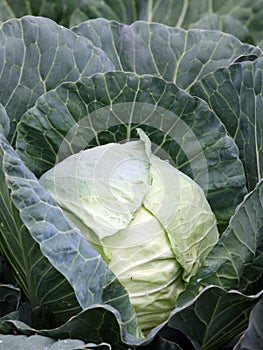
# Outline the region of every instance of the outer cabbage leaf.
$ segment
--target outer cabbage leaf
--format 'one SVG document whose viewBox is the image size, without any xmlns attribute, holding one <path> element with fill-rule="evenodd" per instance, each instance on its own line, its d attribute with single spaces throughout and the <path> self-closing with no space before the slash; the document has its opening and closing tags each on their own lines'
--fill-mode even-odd
<svg viewBox="0 0 263 350">
<path fill-rule="evenodd" d="M 247 61 L 234 64 L 227 68 L 220 69 L 208 75 L 194 85 L 191 90 L 191 93 L 200 97 L 208 102 L 210 106 L 216 113 L 222 121 L 240 149 L 240 158 L 243 162 L 246 174 L 248 189 L 252 190 L 256 184 L 263 176 L 263 132 L 262 134 L 263 124 L 262 112 L 263 104 L 263 89 L 262 85 L 263 73 L 263 59 L 259 58 L 253 61 Z"/>
<path fill-rule="evenodd" d="M 242 165 L 238 156 L 238 150 L 232 139 L 226 135 L 225 127 L 203 101 L 189 95 L 174 85 L 156 77 L 150 76 L 138 76 L 134 73 L 118 72 L 111 72 L 104 74 L 97 74 L 90 78 L 86 78 L 76 83 L 61 84 L 58 88 L 42 96 L 37 102 L 36 106 L 25 113 L 18 127 L 17 150 L 25 162 L 38 177 L 57 162 L 74 153 L 96 144 L 128 140 L 136 136 L 136 127 L 141 127 L 157 147 L 155 153 L 164 151 L 163 159 L 169 158 L 171 163 L 191 177 L 201 186 L 206 193 L 210 204 L 221 226 L 226 224 L 233 213 L 236 206 L 241 200 L 246 190 L 244 185 L 245 179 Z"/>
<path fill-rule="evenodd" d="M 138 21 L 130 25 L 126 25 L 111 21 L 99 18 L 82 23 L 79 26 L 72 28 L 72 31 L 89 39 L 96 46 L 102 49 L 113 63 L 116 70 L 132 71 L 141 74 L 152 74 L 173 82 L 183 89 L 189 89 L 193 83 L 205 75 L 221 67 L 228 66 L 240 56 L 252 54 L 258 56 L 263 54 L 260 49 L 251 45 L 241 43 L 238 39 L 233 36 L 218 31 L 194 29 L 185 30 L 177 28 L 169 27 L 159 23 L 150 23 Z M 166 6 L 162 9 L 167 12 Z"/>
<path fill-rule="evenodd" d="M 3 24 L 0 29 L 0 101 L 6 109 L 11 121 L 11 133 L 8 139 L 12 139 L 16 125 L 22 115 L 27 109 L 33 105 L 38 97 L 47 91 L 53 88 L 63 81 L 73 81 L 77 79 L 82 75 L 90 75 L 97 72 L 106 71 L 112 68 L 112 65 L 101 50 L 96 48 L 90 41 L 75 34 L 71 31 L 46 18 L 28 16 L 18 19 L 11 19 Z"/>
<path fill-rule="evenodd" d="M 111 305 L 109 310 L 115 310 L 119 317 L 119 322 L 123 322 L 130 332 L 137 335 L 136 319 L 128 298 L 127 293 L 111 271 L 104 262 L 101 257 L 80 234 L 78 230 L 63 216 L 61 209 L 57 207 L 47 191 L 41 186 L 36 178 L 22 162 L 5 138 L 1 134 L 1 152 L 3 181 L 1 181 L 1 251 L 8 259 L 15 271 L 20 284 L 26 293 L 31 304 L 38 311 L 39 307 L 53 313 L 52 322 L 56 317 L 68 319 L 70 313 L 74 314 L 80 310 L 79 305 L 84 308 L 97 303 Z M 42 318 L 47 321 L 47 316 L 51 316 L 44 313 Z M 114 308 L 119 309 L 118 313 Z"/>
</svg>

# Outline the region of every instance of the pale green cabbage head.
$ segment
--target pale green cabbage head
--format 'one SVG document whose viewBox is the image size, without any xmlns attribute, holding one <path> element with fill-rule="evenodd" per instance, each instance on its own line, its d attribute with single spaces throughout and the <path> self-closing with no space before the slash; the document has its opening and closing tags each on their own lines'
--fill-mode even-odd
<svg viewBox="0 0 263 350">
<path fill-rule="evenodd" d="M 112 143 L 86 150 L 67 158 L 43 175 L 40 180 L 43 186 L 47 188 L 64 212 L 79 228 L 83 235 L 102 256 L 127 290 L 137 315 L 141 328 L 146 332 L 168 318 L 170 312 L 174 309 L 178 295 L 184 290 L 189 280 L 203 263 L 206 257 L 218 240 L 218 232 L 215 217 L 201 188 L 190 178 L 165 161 L 152 154 L 150 141 L 142 130 L 138 130 L 141 139 L 123 144 Z"/>
</svg>

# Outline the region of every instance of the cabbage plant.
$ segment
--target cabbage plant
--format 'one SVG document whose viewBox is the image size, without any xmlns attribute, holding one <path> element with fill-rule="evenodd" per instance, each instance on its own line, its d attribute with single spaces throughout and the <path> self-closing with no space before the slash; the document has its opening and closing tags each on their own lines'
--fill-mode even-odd
<svg viewBox="0 0 263 350">
<path fill-rule="evenodd" d="M 5 21 L 0 28 L 0 303 L 0 341 L 4 349 L 32 347 L 106 349 L 238 349 L 262 347 L 262 230 L 263 224 L 262 195 L 262 69 L 262 49 L 221 31 L 195 28 L 185 29 L 149 21 L 135 21 L 130 25 L 100 18 L 86 21 L 69 29 L 47 18 L 30 15 Z"/>
</svg>

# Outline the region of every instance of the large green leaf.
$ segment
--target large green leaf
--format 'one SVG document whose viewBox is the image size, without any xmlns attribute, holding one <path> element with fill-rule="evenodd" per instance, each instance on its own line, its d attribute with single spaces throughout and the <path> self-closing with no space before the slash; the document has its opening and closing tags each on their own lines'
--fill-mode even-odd
<svg viewBox="0 0 263 350">
<path fill-rule="evenodd" d="M 57 161 L 79 151 L 96 144 L 95 140 L 99 143 L 116 142 L 136 137 L 136 127 L 140 126 L 145 129 L 152 141 L 157 147 L 156 151 L 159 155 L 169 159 L 176 166 L 193 178 L 206 192 L 220 225 L 226 224 L 233 213 L 236 206 L 242 199 L 245 189 L 244 185 L 245 181 L 242 165 L 238 157 L 238 150 L 232 139 L 227 136 L 225 129 L 217 117 L 202 100 L 191 96 L 173 84 L 152 76 L 138 76 L 132 73 L 118 72 L 110 72 L 103 74 L 97 74 L 90 78 L 84 78 L 76 83 L 63 83 L 56 89 L 42 96 L 37 102 L 36 106 L 25 113 L 18 127 L 17 150 L 23 159 L 33 172 L 39 176 L 48 169 L 54 166 Z"/>
<path fill-rule="evenodd" d="M 90 41 L 83 37 L 80 37 L 71 31 L 46 18 L 27 16 L 20 19 L 11 19 L 3 24 L 0 29 L 0 102 L 6 109 L 11 121 L 11 133 L 8 139 L 11 139 L 15 130 L 15 126 L 20 117 L 27 109 L 33 105 L 38 97 L 63 81 L 70 81 L 78 79 L 82 75 L 91 75 L 97 72 L 105 71 L 111 69 L 112 65 L 101 50 L 95 47 Z"/>
<path fill-rule="evenodd" d="M 247 296 L 234 290 L 228 292 L 222 288 L 214 286 L 210 286 L 205 288 L 202 292 L 187 304 L 174 310 L 167 325 L 171 328 L 179 330 L 190 338 L 196 345 L 196 349 L 209 350 L 221 349 L 225 345 L 237 335 L 241 333 L 247 326 L 249 314 L 253 307 L 262 296 L 263 292 L 257 294 L 252 296 Z"/>
<path fill-rule="evenodd" d="M 234 350 L 241 350 L 262 349 L 263 347 L 263 298 L 261 298 L 261 299 L 256 305 L 253 309 L 250 315 L 249 324 L 248 328 L 246 330 L 237 344 L 234 348 Z"/>
<path fill-rule="evenodd" d="M 105 0 L 101 1 L 91 0 L 84 0 L 75 10 L 72 15 L 70 25 L 76 25 L 85 20 L 100 17 L 118 21 L 123 23 L 130 24 L 137 20 L 142 20 L 162 23 L 174 27 L 179 27 L 187 29 L 195 22 L 204 22 L 205 26 L 207 16 L 215 14 L 220 15 L 230 15 L 241 23 L 249 30 L 256 43 L 261 40 L 263 31 L 262 26 L 263 4 L 262 0 L 226 0 L 168 0 L 126 0 L 121 2 L 117 0 Z M 233 35 L 233 27 L 229 26 L 223 28 L 229 33 Z"/>
<path fill-rule="evenodd" d="M 83 23 L 76 27 L 72 28 L 72 31 L 89 39 L 96 46 L 102 49 L 114 65 L 116 70 L 133 71 L 139 74 L 152 74 L 163 78 L 168 81 L 172 81 L 182 88 L 189 89 L 193 83 L 206 74 L 215 70 L 220 67 L 227 66 L 241 56 L 253 54 L 256 56 L 263 55 L 259 48 L 246 44 L 242 44 L 238 39 L 230 35 L 217 31 L 195 29 L 187 30 L 169 27 L 158 23 L 149 23 L 140 21 L 136 22 L 131 25 L 126 25 L 103 19 L 95 19 Z"/>
<path fill-rule="evenodd" d="M 20 217 L 19 211 L 14 205 L 10 196 L 10 189 L 8 188 L 6 175 L 3 170 L 6 165 L 4 159 L 5 151 L 5 140 L 0 132 L 1 137 L 0 150 L 0 233 L 0 249 L 2 253 L 8 260 L 14 272 L 14 275 L 19 285 L 22 289 L 25 297 L 32 309 L 33 317 L 36 321 L 42 320 L 42 324 L 35 324 L 36 327 L 40 327 L 49 323 L 51 327 L 60 324 L 81 309 L 71 287 L 63 276 L 57 272 L 40 251 L 39 246 L 33 239 Z M 24 200 L 30 206 L 30 197 L 27 189 L 25 189 Z"/>
<path fill-rule="evenodd" d="M 78 350 L 85 349 L 90 350 L 95 348 L 99 350 L 110 350 L 111 348 L 107 344 L 103 345 L 96 346 L 95 344 L 85 344 L 83 341 L 75 339 L 66 339 L 57 341 L 51 338 L 46 337 L 38 335 L 32 335 L 28 337 L 23 335 L 0 335 L 0 344 L 2 350 L 36 350 L 34 349 L 43 350 Z"/>
<path fill-rule="evenodd" d="M 201 287 L 216 284 L 228 289 L 236 289 L 245 293 L 254 294 L 262 290 L 263 282 L 262 272 L 263 264 L 263 209 L 263 178 L 253 191 L 246 195 L 243 201 L 238 207 L 235 214 L 231 219 L 228 227 L 217 244 L 208 256 L 205 262 L 205 266 L 199 270 L 196 276 L 194 276 L 187 289 L 179 297 L 179 305 L 184 304 L 187 300 L 192 298 Z"/>
<path fill-rule="evenodd" d="M 108 304 L 119 316 L 119 322 L 133 334 L 138 336 L 135 313 L 131 307 L 128 294 L 99 255 L 80 234 L 79 230 L 64 217 L 61 210 L 55 203 L 51 197 L 17 155 L 1 133 L 1 140 L 0 146 L 2 161 L 3 181 L 0 206 L 2 215 L 1 220 L 3 224 L 1 228 L 1 250 L 15 269 L 18 278 L 34 307 L 53 304 L 48 311 L 54 314 L 65 312 L 64 321 L 68 319 L 67 314 L 77 313 L 75 295 L 82 309 L 94 304 Z"/>
<path fill-rule="evenodd" d="M 229 133 L 234 139 L 240 150 L 240 157 L 244 164 L 249 191 L 253 189 L 258 181 L 263 177 L 263 135 L 262 131 L 263 127 L 262 108 L 263 110 L 263 88 L 262 84 L 263 76 L 263 59 L 259 58 L 251 62 L 252 61 L 248 61 L 237 63 L 226 68 L 220 69 L 208 75 L 195 84 L 191 89 L 191 93 L 200 97 L 208 102 L 210 106 L 220 118 L 226 127 Z"/>
</svg>

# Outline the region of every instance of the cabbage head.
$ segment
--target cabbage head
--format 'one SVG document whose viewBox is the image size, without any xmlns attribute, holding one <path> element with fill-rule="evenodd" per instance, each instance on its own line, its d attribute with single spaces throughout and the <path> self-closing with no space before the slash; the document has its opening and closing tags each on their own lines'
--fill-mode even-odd
<svg viewBox="0 0 263 350">
<path fill-rule="evenodd" d="M 218 233 L 216 220 L 202 189 L 190 178 L 165 161 L 152 154 L 150 140 L 142 130 L 138 129 L 140 139 L 121 144 L 111 143 L 82 151 L 63 160 L 43 175 L 39 181 L 48 190 L 69 219 L 79 228 L 82 234 L 101 255 L 126 289 L 137 315 L 140 328 L 146 332 L 167 319 L 176 304 L 177 297 L 185 288 L 190 279 L 204 262 L 206 257 L 218 240 Z"/>
</svg>

